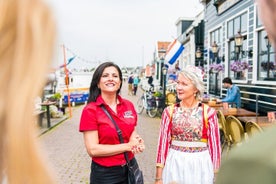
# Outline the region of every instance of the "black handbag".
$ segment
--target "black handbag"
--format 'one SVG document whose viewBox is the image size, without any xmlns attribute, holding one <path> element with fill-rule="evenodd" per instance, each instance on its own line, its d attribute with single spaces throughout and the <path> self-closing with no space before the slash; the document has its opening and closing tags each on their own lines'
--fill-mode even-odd
<svg viewBox="0 0 276 184">
<path fill-rule="evenodd" d="M 124 156 L 126 160 L 128 168 L 128 184 L 144 184 L 143 175 L 142 170 L 140 170 L 138 164 L 136 160 L 134 162 L 130 162 L 128 156 L 126 152 L 124 152 Z M 105 105 L 101 105 L 101 107 L 110 120 L 111 120 L 115 127 L 119 137 L 120 143 L 124 143 L 122 136 L 122 133 L 114 119 L 111 116 L 104 106 Z"/>
</svg>

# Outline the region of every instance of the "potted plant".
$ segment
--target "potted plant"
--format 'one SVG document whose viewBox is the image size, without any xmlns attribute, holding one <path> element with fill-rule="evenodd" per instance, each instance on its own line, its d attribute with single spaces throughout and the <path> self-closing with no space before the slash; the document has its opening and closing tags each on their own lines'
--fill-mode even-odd
<svg viewBox="0 0 276 184">
<path fill-rule="evenodd" d="M 55 94 L 51 96 L 48 100 L 54 102 L 58 102 L 62 96 L 60 93 L 55 93 Z"/>
<path fill-rule="evenodd" d="M 210 71 L 209 69 L 210 73 L 218 73 L 224 70 L 224 68 L 223 64 L 218 64 L 214 63 L 209 66 Z"/>
<path fill-rule="evenodd" d="M 230 66 L 231 71 L 233 71 L 235 75 L 236 80 L 237 79 L 240 79 L 242 76 L 242 71 L 243 71 L 249 68 L 249 66 L 247 62 L 245 61 L 235 60 L 237 61 L 232 62 Z"/>
<path fill-rule="evenodd" d="M 245 61 L 235 60 L 237 61 L 232 62 L 230 66 L 231 71 L 238 72 L 240 72 L 249 68 L 249 66 L 247 62 Z"/>
<path fill-rule="evenodd" d="M 263 69 L 263 70 L 267 71 L 269 68 L 269 70 L 273 70 L 276 69 L 276 63 L 272 62 L 267 63 L 269 62 L 265 61 L 262 61 L 264 62 L 261 62 L 261 66 Z"/>
<path fill-rule="evenodd" d="M 160 98 L 164 95 L 159 91 L 157 91 L 152 95 L 156 98 Z"/>
</svg>

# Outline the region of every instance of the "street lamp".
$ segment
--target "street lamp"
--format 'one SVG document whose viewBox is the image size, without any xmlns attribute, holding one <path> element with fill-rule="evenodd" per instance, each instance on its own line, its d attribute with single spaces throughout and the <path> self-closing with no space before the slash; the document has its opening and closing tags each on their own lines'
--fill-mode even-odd
<svg viewBox="0 0 276 184">
<path fill-rule="evenodd" d="M 166 79 L 167 71 L 168 71 L 167 67 L 163 66 L 165 67 L 162 67 L 163 81 L 163 89 L 164 101 L 165 103 L 163 104 L 166 104 Z"/>
<path fill-rule="evenodd" d="M 235 59 L 239 60 L 240 49 L 243 43 L 243 37 L 240 32 L 239 30 L 237 34 L 236 33 L 234 40 L 235 38 L 235 51 L 237 55 L 236 56 L 237 58 Z"/>
<path fill-rule="evenodd" d="M 216 64 L 217 64 L 217 60 L 218 46 L 215 40 L 212 45 L 212 51 L 214 55 L 214 59 Z M 218 74 L 216 71 L 215 76 L 215 93 L 217 96 L 218 88 Z"/>
<path fill-rule="evenodd" d="M 241 46 L 243 42 L 243 36 L 242 36 L 240 31 L 239 30 L 235 36 L 235 42 L 236 46 Z"/>
<path fill-rule="evenodd" d="M 198 47 L 196 51 L 196 58 L 201 58 L 202 54 L 202 53 L 199 47 Z"/>
<path fill-rule="evenodd" d="M 212 45 L 212 51 L 215 55 L 216 54 L 218 53 L 218 46 L 215 40 Z"/>
<path fill-rule="evenodd" d="M 162 72 L 164 65 L 164 57 L 163 54 L 160 58 L 160 86 L 164 85 L 163 84 L 163 81 Z"/>
<path fill-rule="evenodd" d="M 215 62 L 217 62 L 217 56 L 218 50 L 218 46 L 215 40 L 212 45 L 212 51 L 214 55 Z"/>
<path fill-rule="evenodd" d="M 200 59 L 202 57 L 202 53 L 199 47 L 198 47 L 195 54 L 196 55 L 196 59 L 199 60 L 199 62 L 198 60 L 199 64 L 198 64 L 200 67 Z"/>
<path fill-rule="evenodd" d="M 266 42 L 267 50 L 267 58 L 268 56 L 267 61 L 267 68 L 266 66 L 267 70 L 267 78 L 270 78 L 270 48 L 271 46 L 268 35 L 267 34 L 264 38 Z"/>
</svg>

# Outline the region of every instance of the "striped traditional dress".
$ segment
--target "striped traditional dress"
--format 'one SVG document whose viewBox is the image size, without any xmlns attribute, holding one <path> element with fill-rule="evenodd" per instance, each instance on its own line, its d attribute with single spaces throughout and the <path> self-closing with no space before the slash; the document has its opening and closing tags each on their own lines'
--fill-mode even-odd
<svg viewBox="0 0 276 184">
<path fill-rule="evenodd" d="M 164 167 L 162 176 L 163 180 L 163 184 L 168 184 L 172 182 L 183 184 L 213 184 L 214 171 L 219 169 L 220 164 L 221 152 L 219 133 L 218 120 L 214 109 L 200 103 L 194 108 L 181 108 L 178 104 L 173 107 L 167 107 L 162 114 L 162 121 L 161 121 L 157 155 L 157 166 Z M 203 105 L 206 109 L 204 114 Z"/>
</svg>

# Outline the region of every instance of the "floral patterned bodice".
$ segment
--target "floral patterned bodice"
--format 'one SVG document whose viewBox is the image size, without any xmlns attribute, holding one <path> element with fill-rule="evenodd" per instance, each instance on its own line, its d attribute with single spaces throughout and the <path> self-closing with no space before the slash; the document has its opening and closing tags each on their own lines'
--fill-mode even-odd
<svg viewBox="0 0 276 184">
<path fill-rule="evenodd" d="M 199 142 L 199 141 L 207 143 L 207 147 L 211 156 L 212 161 L 214 170 L 218 170 L 220 166 L 221 154 L 221 147 L 219 129 L 218 124 L 218 120 L 215 109 L 204 105 L 204 104 L 199 103 L 197 107 L 190 109 L 182 109 L 178 106 L 181 104 L 177 103 L 172 109 L 170 106 L 165 109 L 162 115 L 162 118 L 160 126 L 159 140 L 158 145 L 156 162 L 157 166 L 164 167 L 171 146 L 178 146 L 173 144 L 172 144 L 174 140 L 178 141 Z M 203 109 L 207 109 L 204 112 L 205 121 L 203 122 Z M 206 119 L 209 123 L 205 125 Z"/>
<path fill-rule="evenodd" d="M 172 120 L 172 140 L 185 141 L 200 141 L 202 136 L 203 123 L 202 122 L 202 108 L 198 107 L 192 108 L 183 108 L 179 107 L 175 109 Z"/>
</svg>

